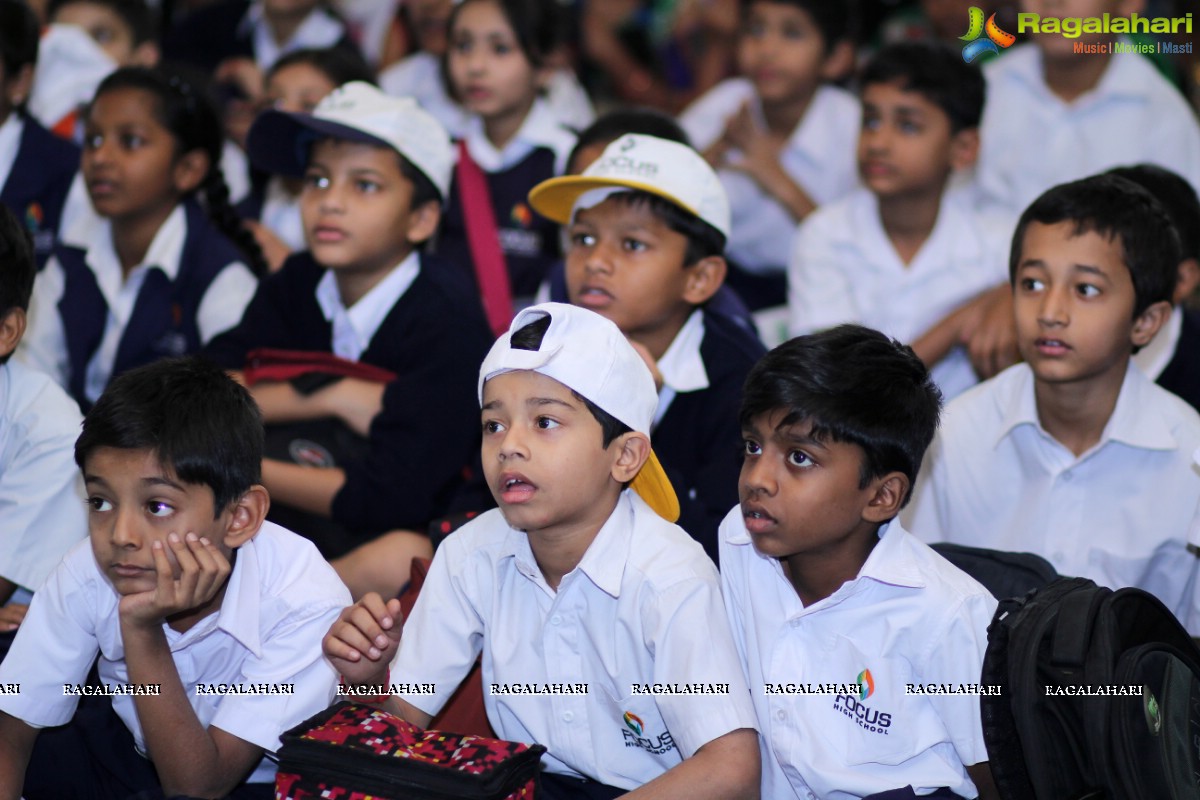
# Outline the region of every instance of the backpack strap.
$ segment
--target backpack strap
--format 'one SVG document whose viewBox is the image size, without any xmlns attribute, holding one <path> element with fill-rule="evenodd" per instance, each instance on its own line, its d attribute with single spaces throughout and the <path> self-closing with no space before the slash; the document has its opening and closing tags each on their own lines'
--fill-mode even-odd
<svg viewBox="0 0 1200 800">
<path fill-rule="evenodd" d="M 494 335 L 499 336 L 507 330 L 513 316 L 511 288 L 507 264 L 500 242 L 498 228 L 486 176 L 470 155 L 465 140 L 459 140 L 456 172 L 469 248 L 487 319 Z"/>
</svg>

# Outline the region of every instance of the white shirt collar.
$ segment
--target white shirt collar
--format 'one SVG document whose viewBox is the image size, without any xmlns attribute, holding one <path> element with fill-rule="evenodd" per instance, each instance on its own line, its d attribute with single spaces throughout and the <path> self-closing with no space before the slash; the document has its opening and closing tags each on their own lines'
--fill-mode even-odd
<svg viewBox="0 0 1200 800">
<path fill-rule="evenodd" d="M 261 582 L 258 554 L 253 537 L 236 550 L 236 557 L 217 618 L 215 626 L 225 631 L 242 644 L 258 659 L 262 656 L 261 640 L 259 624 Z"/>
<path fill-rule="evenodd" d="M 669 387 L 676 393 L 696 391 L 708 388 L 709 380 L 700 352 L 700 348 L 705 332 L 702 310 L 696 309 L 690 315 L 662 357 L 657 363 L 658 368 L 663 377 L 665 387 Z"/>
<path fill-rule="evenodd" d="M 299 25 L 291 38 L 281 46 L 277 44 L 266 23 L 262 2 L 253 2 L 238 26 L 239 33 L 251 33 L 255 59 L 260 68 L 267 69 L 283 55 L 296 50 L 311 48 L 321 49 L 331 47 L 340 41 L 345 32 L 342 23 L 325 12 L 320 5 L 313 9 Z"/>
<path fill-rule="evenodd" d="M 171 213 L 157 231 L 141 263 L 130 270 L 128 280 L 133 280 L 135 273 L 152 268 L 158 269 L 172 282 L 176 279 L 181 265 L 182 254 L 187 232 L 185 207 L 180 203 Z M 114 247 L 110 220 L 97 216 L 93 218 L 81 218 L 80 227 L 86 225 L 91 233 L 86 259 L 96 275 L 97 281 L 110 306 L 125 282 L 119 258 Z"/>
<path fill-rule="evenodd" d="M 1133 360 L 1146 376 L 1155 382 L 1173 359 L 1176 349 L 1182 334 L 1183 318 L 1183 308 L 1176 306 L 1166 322 L 1151 342 L 1133 356 Z"/>
<path fill-rule="evenodd" d="M 541 98 L 535 100 L 529 112 L 515 135 L 502 149 L 497 149 L 484 133 L 482 119 L 474 114 L 466 123 L 465 139 L 472 158 L 484 172 L 495 172 L 505 169 L 522 160 L 535 148 L 541 146 L 548 147 L 558 153 L 561 137 L 559 120 Z"/>
<path fill-rule="evenodd" d="M 339 357 L 357 361 L 368 346 L 391 309 L 406 292 L 419 273 L 419 257 L 414 250 L 404 259 L 381 281 L 348 309 L 343 305 L 334 270 L 327 270 L 318 283 L 316 290 L 316 298 L 326 319 L 333 325 L 333 353 Z"/>
<path fill-rule="evenodd" d="M 1044 81 L 1042 55 L 1040 49 L 1031 43 L 1017 47 L 997 64 L 1011 67 L 1011 74 L 1044 100 L 1066 106 L 1075 106 L 1102 98 L 1125 96 L 1140 97 L 1145 94 L 1145 77 L 1142 73 L 1140 60 L 1145 57 L 1135 53 L 1121 53 L 1110 55 L 1108 65 L 1095 87 L 1068 104 L 1051 91 Z M 1129 38 L 1121 36 L 1118 40 L 1129 44 Z"/>
<path fill-rule="evenodd" d="M 789 138 L 788 146 L 814 163 L 824 163 L 830 154 L 836 152 L 845 147 L 845 142 L 838 140 L 842 128 L 828 124 L 828 119 L 838 113 L 837 102 L 840 90 L 825 86 L 820 86 L 812 98 L 809 107 Z"/>
<path fill-rule="evenodd" d="M 17 156 L 24 127 L 24 121 L 18 112 L 12 111 L 0 127 L 0 190 L 4 187 L 9 177 Z M 15 213 L 20 213 L 24 209 L 18 209 Z"/>
<path fill-rule="evenodd" d="M 1146 394 L 1154 389 L 1154 385 L 1130 360 L 1116 404 L 1098 443 L 1087 452 L 1097 451 L 1110 441 L 1118 441 L 1131 447 L 1149 450 L 1175 450 L 1180 444 L 1161 415 L 1145 414 L 1143 410 L 1150 407 Z M 1001 414 L 1001 423 L 996 441 L 996 447 L 1020 425 L 1033 425 L 1045 437 L 1053 439 L 1042 427 L 1037 413 L 1033 372 L 1025 363 L 1009 369 L 1019 370 L 1018 379 L 1010 383 L 1010 393 L 996 393 L 995 399 Z"/>
</svg>

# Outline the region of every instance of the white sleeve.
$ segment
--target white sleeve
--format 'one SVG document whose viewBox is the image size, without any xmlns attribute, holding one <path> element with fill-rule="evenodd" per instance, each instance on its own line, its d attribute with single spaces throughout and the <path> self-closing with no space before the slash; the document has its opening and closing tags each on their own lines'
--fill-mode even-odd
<svg viewBox="0 0 1200 800">
<path fill-rule="evenodd" d="M 67 388 L 69 372 L 69 363 L 64 329 L 58 308 L 64 289 L 64 278 L 61 267 L 56 258 L 51 257 L 43 269 L 36 277 L 27 314 L 27 326 L 25 334 L 16 352 L 16 358 L 23 363 L 48 375 L 61 387 Z"/>
<path fill-rule="evenodd" d="M 825 211 L 819 210 L 802 223 L 793 239 L 787 266 L 788 290 L 788 329 L 791 336 L 805 335 L 844 323 L 861 322 L 861 313 L 855 302 L 849 274 L 854 265 L 846 263 L 835 244 L 836 228 L 848 219 L 840 205 Z"/>
<path fill-rule="evenodd" d="M 751 97 L 753 91 L 748 81 L 741 79 L 729 79 L 718 84 L 687 107 L 680 115 L 677 120 L 687 135 L 692 145 L 696 150 L 703 151 L 716 142 L 724 133 L 728 119 L 738 111 L 742 104 Z"/>
<path fill-rule="evenodd" d="M 944 475 L 943 432 L 939 431 L 927 451 L 908 505 L 901 513 L 902 525 L 915 536 L 926 543 L 946 541 L 945 528 L 941 516 L 938 491 L 943 485 Z"/>
<path fill-rule="evenodd" d="M 225 267 L 210 284 L 198 308 L 197 323 L 202 342 L 206 343 L 219 334 L 237 325 L 241 320 L 244 311 L 258 287 L 258 281 L 246 265 L 240 262 L 233 262 Z"/>
<path fill-rule="evenodd" d="M 967 597 L 953 614 L 942 634 L 937 637 L 933 655 L 922 677 L 932 682 L 954 684 L 979 684 L 987 643 L 987 632 L 998 602 L 981 588 L 981 592 Z M 989 760 L 983 737 L 980 699 L 972 695 L 945 695 L 933 694 L 929 699 L 943 723 L 959 757 L 966 767 Z"/>
</svg>

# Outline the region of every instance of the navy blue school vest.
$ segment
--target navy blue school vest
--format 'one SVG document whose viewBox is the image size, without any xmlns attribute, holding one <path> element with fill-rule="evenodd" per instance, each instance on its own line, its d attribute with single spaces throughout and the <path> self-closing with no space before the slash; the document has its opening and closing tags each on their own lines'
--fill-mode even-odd
<svg viewBox="0 0 1200 800">
<path fill-rule="evenodd" d="M 7 180 L 0 192 L 0 202 L 9 208 L 25 226 L 33 239 L 36 259 L 40 270 L 55 247 L 62 211 L 71 185 L 80 163 L 80 151 L 75 145 L 51 133 L 29 116 L 23 115 L 23 128 L 16 157 Z"/>
<path fill-rule="evenodd" d="M 555 153 L 548 147 L 538 147 L 523 160 L 503 171 L 485 173 L 490 193 L 501 246 L 506 260 L 513 297 L 532 297 L 551 267 L 560 257 L 558 225 L 540 216 L 528 205 L 527 196 L 530 190 L 539 183 L 555 175 Z M 437 254 L 458 265 L 469 266 L 473 264 L 466 236 L 464 213 L 458 185 L 454 180 L 445 209 L 436 250 Z"/>
<path fill-rule="evenodd" d="M 196 317 L 200 303 L 213 280 L 228 265 L 244 258 L 234 245 L 211 224 L 197 203 L 191 199 L 184 204 L 187 230 L 178 273 L 173 282 L 158 268 L 148 270 L 138 295 L 128 324 L 121 337 L 111 374 L 113 378 L 125 371 L 161 358 L 197 352 L 202 344 Z M 68 390 L 86 412 L 92 402 L 85 397 L 86 367 L 100 345 L 108 312 L 107 304 L 91 269 L 87 264 L 85 249 L 61 245 L 54 252 L 64 274 L 64 291 L 58 306 L 64 329 L 69 361 Z"/>
</svg>

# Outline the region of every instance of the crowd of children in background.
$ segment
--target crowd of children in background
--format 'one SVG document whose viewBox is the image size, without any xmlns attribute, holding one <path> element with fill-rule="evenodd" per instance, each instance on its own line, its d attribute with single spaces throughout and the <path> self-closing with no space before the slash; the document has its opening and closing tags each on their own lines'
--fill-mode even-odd
<svg viewBox="0 0 1200 800">
<path fill-rule="evenodd" d="M 1102 48 L 1116 34 L 1023 34 L 978 61 L 963 49 L 971 2 L 424 0 L 0 0 L 0 685 L 22 684 L 19 696 L 0 691 L 0 798 L 134 795 L 268 797 L 279 733 L 329 704 L 336 683 L 438 685 L 437 693 L 385 693 L 374 700 L 409 721 L 428 726 L 478 659 L 487 684 L 589 682 L 586 698 L 483 697 L 489 724 L 503 738 L 543 744 L 548 797 L 994 797 L 976 701 L 904 695 L 914 681 L 977 683 L 995 598 L 925 544 L 945 541 L 1042 555 L 1060 573 L 1149 590 L 1200 635 L 1200 230 L 1200 62 L 1186 37 L 1179 60 Z M 1000 27 L 1016 31 L 1017 11 L 1077 17 L 1183 14 L 1170 0 L 1018 0 L 994 4 Z M 87 682 L 160 684 L 163 696 L 77 702 L 54 688 Z M 200 696 L 196 684 L 264 680 L 296 685 L 287 699 Z M 846 702 L 763 689 L 808 679 L 860 684 Z M 726 693 L 694 698 L 631 695 L 632 684 L 722 684 Z M 433 563 L 407 625 L 396 601 L 420 559 Z"/>
</svg>

